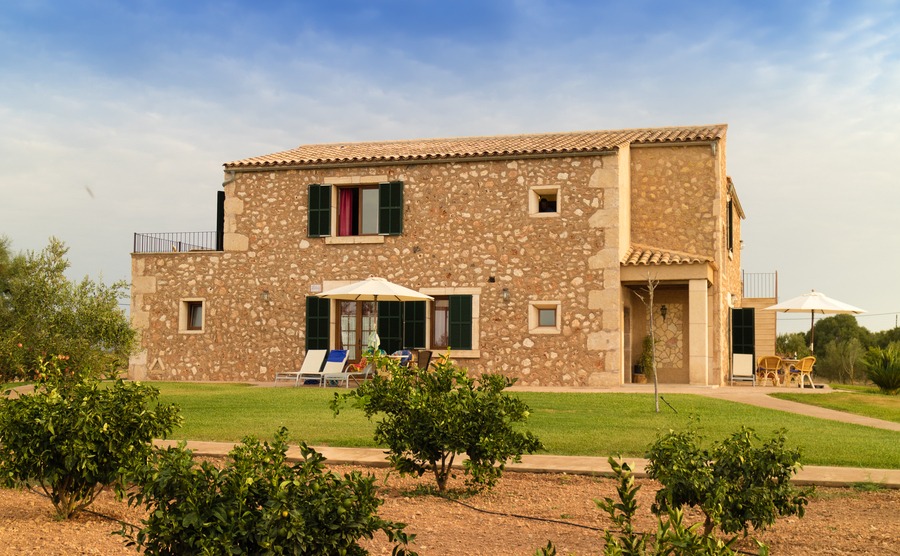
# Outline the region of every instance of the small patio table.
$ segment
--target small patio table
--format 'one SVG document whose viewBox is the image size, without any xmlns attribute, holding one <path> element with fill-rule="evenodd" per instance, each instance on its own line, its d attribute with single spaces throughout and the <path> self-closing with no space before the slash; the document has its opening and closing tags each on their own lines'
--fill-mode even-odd
<svg viewBox="0 0 900 556">
<path fill-rule="evenodd" d="M 799 363 L 799 359 L 791 359 L 784 358 L 782 361 L 782 365 L 780 374 L 784 375 L 782 380 L 780 381 L 782 385 L 789 384 L 795 376 L 791 374 L 791 369 L 796 368 L 797 364 Z"/>
</svg>

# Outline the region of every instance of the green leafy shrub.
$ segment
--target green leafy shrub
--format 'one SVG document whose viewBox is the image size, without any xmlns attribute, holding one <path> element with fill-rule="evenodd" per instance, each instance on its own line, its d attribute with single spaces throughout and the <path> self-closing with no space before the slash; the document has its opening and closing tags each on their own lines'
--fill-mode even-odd
<svg viewBox="0 0 900 556">
<path fill-rule="evenodd" d="M 700 532 L 700 523 L 688 526 L 684 522 L 683 509 L 671 507 L 667 510 L 665 518 L 657 513 L 657 530 L 653 536 L 635 531 L 633 521 L 637 511 L 636 497 L 640 487 L 635 485 L 632 471 L 627 463 L 620 464 L 610 457 L 609 462 L 618 481 L 617 490 L 619 501 L 607 497 L 603 501 L 595 500 L 596 505 L 605 511 L 616 525 L 618 533 L 606 531 L 604 552 L 605 556 L 633 556 L 683 554 L 702 556 L 730 556 L 736 553 L 731 548 L 736 541 L 737 537 L 724 541 L 706 532 Z M 762 544 L 760 554 L 764 555 L 769 552 Z"/>
<path fill-rule="evenodd" d="M 642 372 L 648 380 L 652 380 L 654 375 L 655 367 L 654 363 L 655 355 L 654 342 L 652 337 L 648 334 L 642 341 L 642 350 L 638 360 L 638 364 L 640 367 Z"/>
<path fill-rule="evenodd" d="M 736 536 L 726 540 L 721 540 L 710 534 L 701 532 L 699 523 L 689 526 L 685 524 L 683 510 L 679 508 L 669 508 L 664 516 L 657 514 L 657 530 L 652 534 L 637 531 L 633 523 L 638 510 L 637 497 L 640 487 L 636 485 L 631 468 L 627 463 L 619 463 L 613 458 L 609 458 L 609 463 L 618 482 L 616 489 L 619 500 L 607 497 L 603 500 L 595 500 L 596 506 L 606 512 L 615 526 L 615 531 L 606 531 L 604 535 L 604 556 L 659 556 L 677 554 L 697 556 L 732 556 L 736 552 L 731 548 L 737 540 Z M 547 546 L 538 549 L 534 556 L 556 556 L 556 550 L 551 541 Z M 758 543 L 760 550 L 759 554 L 763 556 L 769 554 L 766 546 Z"/>
<path fill-rule="evenodd" d="M 786 449 L 783 429 L 760 446 L 754 446 L 754 441 L 759 439 L 752 430 L 743 427 L 738 432 L 707 450 L 700 447 L 701 438 L 692 431 L 682 432 L 670 432 L 658 439 L 649 450 L 647 472 L 649 477 L 660 481 L 664 487 L 657 492 L 653 511 L 657 514 L 687 505 L 699 507 L 705 515 L 704 534 L 709 535 L 716 526 L 726 533 L 747 532 L 750 525 L 759 530 L 769 526 L 780 516 L 803 515 L 810 491 L 794 489 L 789 480 L 799 469 L 799 450 Z"/>
<path fill-rule="evenodd" d="M 158 390 L 146 385 L 118 380 L 106 386 L 96 379 L 62 371 L 59 364 L 67 359 L 60 357 L 42 367 L 34 393 L 0 400 L 0 481 L 5 487 L 37 486 L 46 493 L 61 518 L 67 518 L 89 505 L 106 487 L 113 487 L 121 494 L 129 477 L 129 470 L 142 466 L 151 452 L 153 437 L 166 437 L 180 422 L 177 407 L 157 405 Z"/>
<path fill-rule="evenodd" d="M 386 357 L 375 357 L 379 371 L 373 379 L 347 394 L 336 394 L 331 406 L 336 415 L 345 402 L 352 400 L 370 418 L 381 415 L 375 431 L 375 441 L 388 446 L 392 466 L 402 473 L 422 475 L 427 471 L 433 472 L 439 491 L 445 491 L 453 462 L 458 455 L 465 454 L 469 458 L 463 463 L 468 485 L 475 488 L 492 487 L 501 476 L 507 460 L 520 461 L 522 453 L 532 453 L 544 447 L 531 432 L 517 430 L 518 425 L 526 420 L 529 414 L 528 406 L 522 401 L 503 392 L 514 381 L 501 375 L 485 374 L 478 379 L 470 378 L 465 370 L 452 363 L 447 356 L 443 356 L 426 371 L 413 366 L 403 367 Z"/>
<path fill-rule="evenodd" d="M 130 498 L 131 505 L 145 505 L 149 511 L 141 529 L 122 529 L 129 545 L 139 545 L 147 555 L 220 554 L 364 555 L 368 553 L 357 542 L 363 538 L 371 538 L 380 529 L 396 544 L 393 555 L 416 555 L 404 547 L 414 537 L 404 534 L 405 525 L 384 520 L 377 516 L 377 508 L 384 502 L 377 497 L 374 476 L 363 477 L 358 471 L 342 477 L 324 470 L 324 457 L 304 444 L 300 445 L 302 460 L 292 465 L 287 460 L 287 431 L 281 428 L 270 446 L 250 436 L 230 452 L 228 464 L 222 470 L 207 462 L 195 463 L 190 451 L 181 446 L 155 452 L 155 458 L 145 467 L 140 487 Z"/>
<path fill-rule="evenodd" d="M 884 393 L 895 395 L 900 391 L 900 343 L 893 343 L 884 348 L 874 347 L 869 349 L 864 358 L 864 363 L 868 379 L 876 385 Z"/>
</svg>

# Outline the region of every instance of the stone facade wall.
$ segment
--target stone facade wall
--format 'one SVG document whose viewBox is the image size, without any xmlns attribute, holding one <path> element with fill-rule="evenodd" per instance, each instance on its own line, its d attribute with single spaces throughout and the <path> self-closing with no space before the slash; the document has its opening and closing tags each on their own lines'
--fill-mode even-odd
<svg viewBox="0 0 900 556">
<path fill-rule="evenodd" d="M 738 304 L 740 293 L 740 217 L 734 212 L 734 249 L 730 253 L 727 246 L 727 186 L 725 144 L 724 138 L 714 144 L 641 147 L 632 148 L 632 239 L 634 243 L 710 257 L 714 259 L 718 268 L 709 295 L 708 339 L 709 345 L 708 384 L 724 384 L 729 367 L 730 337 L 728 313 L 730 304 Z M 683 382 L 680 376 L 675 382 Z"/>
<path fill-rule="evenodd" d="M 238 172 L 226 187 L 225 253 L 134 254 L 133 320 L 141 335 L 142 354 L 133 361 L 132 376 L 176 380 L 272 380 L 275 372 L 299 368 L 305 345 L 305 299 L 315 287 L 330 281 L 355 280 L 377 275 L 411 288 L 478 288 L 478 350 L 459 362 L 474 371 L 501 371 L 531 385 L 599 385 L 620 383 L 619 342 L 618 173 L 615 154 L 582 157 L 483 161 L 344 168 Z M 404 230 L 401 236 L 376 237 L 377 243 L 328 244 L 325 238 L 307 238 L 307 186 L 314 183 L 371 182 L 399 180 L 404 183 Z M 560 334 L 528 334 L 528 302 L 553 300 L 561 302 Z M 531 217 L 528 213 L 529 187 L 560 185 L 558 217 Z M 206 313 L 203 333 L 180 331 L 178 315 L 185 298 L 204 300 Z M 500 298 L 503 287 L 511 292 L 508 303 Z"/>
<path fill-rule="evenodd" d="M 720 185 L 717 180 L 718 171 L 716 158 L 708 144 L 686 146 L 671 146 L 635 147 L 631 148 L 632 192 L 632 241 L 639 244 L 712 257 L 716 256 L 715 236 L 718 230 L 716 196 Z"/>
<path fill-rule="evenodd" d="M 641 146 L 592 156 L 460 161 L 368 166 L 244 171 L 226 175 L 225 252 L 133 254 L 132 320 L 141 337 L 142 352 L 132 360 L 131 377 L 150 379 L 272 381 L 276 372 L 299 368 L 305 352 L 305 302 L 307 296 L 337 283 L 379 276 L 415 290 L 475 293 L 474 349 L 454 352 L 452 357 L 474 372 L 497 371 L 519 379 L 522 385 L 602 386 L 620 384 L 631 374 L 622 369 L 623 304 L 631 305 L 632 346 L 639 346 L 647 314 L 621 284 L 620 256 L 627 242 L 712 257 L 716 262 L 708 297 L 708 377 L 689 373 L 686 347 L 698 331 L 669 332 L 671 364 L 663 372 L 671 382 L 722 383 L 728 370 L 728 298 L 740 295 L 740 218 L 735 218 L 735 250 L 727 253 L 727 186 L 723 140 L 715 149 L 710 144 Z M 308 238 L 308 185 L 313 184 L 368 184 L 396 180 L 404 182 L 403 235 L 341 238 Z M 529 303 L 560 303 L 560 331 L 556 335 L 529 331 Z M 559 186 L 558 215 L 529 215 L 530 188 Z M 673 306 L 673 320 L 683 321 L 690 306 L 686 281 L 667 284 Z M 206 318 L 202 332 L 183 330 L 186 300 L 203 300 Z"/>
</svg>

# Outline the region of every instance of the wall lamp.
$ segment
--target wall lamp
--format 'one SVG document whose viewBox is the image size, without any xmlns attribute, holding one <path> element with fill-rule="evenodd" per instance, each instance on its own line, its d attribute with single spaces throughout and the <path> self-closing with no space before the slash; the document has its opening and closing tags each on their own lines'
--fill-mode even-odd
<svg viewBox="0 0 900 556">
<path fill-rule="evenodd" d="M 660 313 L 664 321 L 666 320 L 666 316 L 668 311 L 667 307 L 665 304 L 660 306 Z"/>
<path fill-rule="evenodd" d="M 501 292 L 501 297 L 504 302 L 508 303 L 510 300 L 510 293 L 508 288 L 503 288 Z"/>
</svg>

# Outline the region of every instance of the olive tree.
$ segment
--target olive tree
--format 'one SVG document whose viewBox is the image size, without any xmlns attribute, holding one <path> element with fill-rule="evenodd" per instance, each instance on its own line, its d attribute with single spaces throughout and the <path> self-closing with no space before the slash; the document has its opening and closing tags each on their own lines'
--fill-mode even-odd
<svg viewBox="0 0 900 556">
<path fill-rule="evenodd" d="M 110 375 L 125 365 L 134 347 L 135 333 L 119 305 L 119 300 L 129 292 L 127 282 L 120 281 L 108 286 L 85 276 L 81 281 L 70 281 L 65 274 L 70 265 L 66 257 L 68 249 L 61 241 L 51 238 L 47 247 L 39 253 L 29 251 L 11 256 L 8 239 L 3 238 L 0 242 L 0 379 L 32 378 L 41 361 L 53 355 L 67 355 L 73 369 L 98 376 Z"/>
</svg>

